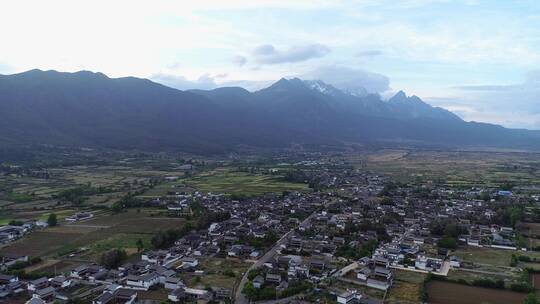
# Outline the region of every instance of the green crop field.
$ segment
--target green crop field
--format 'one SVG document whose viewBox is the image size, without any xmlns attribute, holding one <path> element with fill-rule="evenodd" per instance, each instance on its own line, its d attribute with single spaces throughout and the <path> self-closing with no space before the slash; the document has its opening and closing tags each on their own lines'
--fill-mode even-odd
<svg viewBox="0 0 540 304">
<path fill-rule="evenodd" d="M 524 187 L 539 189 L 540 181 L 540 158 L 537 153 L 515 152 L 502 151 L 498 152 L 476 151 L 443 151 L 405 150 L 378 150 L 352 154 L 346 157 L 353 165 L 389 175 L 397 180 L 406 182 L 417 181 L 430 181 L 450 186 L 465 188 L 476 186 L 498 187 L 505 183 L 512 183 Z"/>
<path fill-rule="evenodd" d="M 184 219 L 163 217 L 149 212 L 137 212 L 133 209 L 127 212 L 116 214 L 101 214 L 90 220 L 70 225 L 64 225 L 34 232 L 22 239 L 0 249 L 0 254 L 7 253 L 26 254 L 32 256 L 44 256 L 55 257 L 79 250 L 83 247 L 87 250 L 83 257 L 96 258 L 98 253 L 113 248 L 135 248 L 136 241 L 140 238 L 146 245 L 153 234 L 160 230 L 181 228 L 186 223 Z"/>
<path fill-rule="evenodd" d="M 221 193 L 243 195 L 252 196 L 271 192 L 276 193 L 281 193 L 284 191 L 290 191 L 294 190 L 301 191 L 309 191 L 307 184 L 292 183 L 283 181 L 280 176 L 255 174 L 231 171 L 227 169 L 220 169 L 199 175 L 185 181 L 187 185 L 203 192 Z"/>
</svg>

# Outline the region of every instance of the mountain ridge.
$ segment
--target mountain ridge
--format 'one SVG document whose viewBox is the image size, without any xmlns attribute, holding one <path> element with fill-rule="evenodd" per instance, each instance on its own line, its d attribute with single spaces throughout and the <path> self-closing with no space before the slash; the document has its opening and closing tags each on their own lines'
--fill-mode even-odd
<svg viewBox="0 0 540 304">
<path fill-rule="evenodd" d="M 15 142 L 98 147 L 124 149 L 158 150 L 163 149 L 216 153 L 233 150 L 240 146 L 267 147 L 284 147 L 294 144 L 340 144 L 358 142 L 404 142 L 455 146 L 478 145 L 540 149 L 540 131 L 509 129 L 497 125 L 466 122 L 450 111 L 429 105 L 416 96 L 407 96 L 402 90 L 386 101 L 376 94 L 358 95 L 340 90 L 321 81 L 282 78 L 269 87 L 253 92 L 237 87 L 227 87 L 210 90 L 191 90 L 183 91 L 165 86 L 147 79 L 132 77 L 110 78 L 104 74 L 85 71 L 71 73 L 52 71 L 31 70 L 23 73 L 0 76 L 0 135 L 6 145 Z"/>
</svg>

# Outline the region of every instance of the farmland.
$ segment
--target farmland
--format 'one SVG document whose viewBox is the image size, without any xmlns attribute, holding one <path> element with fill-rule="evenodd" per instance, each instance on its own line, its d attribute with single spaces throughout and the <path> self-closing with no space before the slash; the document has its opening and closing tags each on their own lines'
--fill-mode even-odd
<svg viewBox="0 0 540 304">
<path fill-rule="evenodd" d="M 492 304 L 517 304 L 522 303 L 526 295 L 527 294 L 504 290 L 500 290 L 469 286 L 447 282 L 438 281 L 435 281 L 428 283 L 427 288 L 429 303 L 436 304 L 453 304 L 457 303 L 464 304 L 475 304 L 479 303 Z"/>
<path fill-rule="evenodd" d="M 266 175 L 232 171 L 228 169 L 219 169 L 204 173 L 190 179 L 186 180 L 186 184 L 191 187 L 198 189 L 203 192 L 222 193 L 242 195 L 252 196 L 259 195 L 270 192 L 277 193 L 294 190 L 301 191 L 308 191 L 309 189 L 306 184 L 290 183 L 282 180 L 280 176 Z"/>
<path fill-rule="evenodd" d="M 152 198 L 158 196 L 164 196 L 171 192 L 186 193 L 191 193 L 195 191 L 199 191 L 205 193 L 222 193 L 230 195 L 255 196 L 267 193 L 275 193 L 280 194 L 284 191 L 308 191 L 310 190 L 306 184 L 288 182 L 283 180 L 282 176 L 257 173 L 240 172 L 235 170 L 230 167 L 222 167 L 202 172 L 194 176 L 182 178 L 176 180 L 163 182 L 148 189 L 138 197 L 147 198 Z"/>
<path fill-rule="evenodd" d="M 31 256 L 47 256 L 55 258 L 74 252 L 79 252 L 76 259 L 86 259 L 94 262 L 100 253 L 111 248 L 136 248 L 135 244 L 139 238 L 147 245 L 153 233 L 163 229 L 181 228 L 186 220 L 175 218 L 168 218 L 161 215 L 159 210 L 145 210 L 138 213 L 135 209 L 119 214 L 111 214 L 107 213 L 101 214 L 90 220 L 75 224 L 64 225 L 47 229 L 42 231 L 37 231 L 20 240 L 0 249 L 0 253 L 10 253 L 25 254 Z"/>
<path fill-rule="evenodd" d="M 502 151 L 497 152 L 487 151 L 436 151 L 387 149 L 387 150 L 366 151 L 365 153 L 357 153 L 349 155 L 347 159 L 357 166 L 387 174 L 399 181 L 429 181 L 459 188 L 479 186 L 497 187 L 505 183 L 511 182 L 528 191 L 538 190 L 540 183 L 540 159 L 539 154 Z"/>
<path fill-rule="evenodd" d="M 419 303 L 421 300 L 421 285 L 426 276 L 425 274 L 413 272 L 401 271 L 396 271 L 395 276 L 394 284 L 389 293 L 387 297 L 387 303 L 398 304 L 408 304 Z"/>
</svg>

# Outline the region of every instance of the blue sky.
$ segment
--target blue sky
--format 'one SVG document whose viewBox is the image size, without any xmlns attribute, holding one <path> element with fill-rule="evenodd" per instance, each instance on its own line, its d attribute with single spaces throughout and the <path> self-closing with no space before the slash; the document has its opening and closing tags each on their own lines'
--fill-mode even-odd
<svg viewBox="0 0 540 304">
<path fill-rule="evenodd" d="M 252 90 L 260 88 L 282 77 L 319 78 L 338 87 L 351 90 L 359 86 L 387 97 L 399 90 L 418 95 L 429 103 L 452 110 L 465 119 L 497 123 L 505 126 L 540 129 L 540 1 L 412 0 L 400 1 L 350 0 L 290 0 L 106 1 L 54 1 L 19 1 L 3 2 L 0 11 L 0 36 L 2 40 L 0 51 L 0 73 L 9 74 L 35 68 L 74 71 L 84 69 L 103 72 L 112 77 L 132 76 L 145 77 L 179 88 L 210 88 L 226 85 L 240 85 Z"/>
</svg>

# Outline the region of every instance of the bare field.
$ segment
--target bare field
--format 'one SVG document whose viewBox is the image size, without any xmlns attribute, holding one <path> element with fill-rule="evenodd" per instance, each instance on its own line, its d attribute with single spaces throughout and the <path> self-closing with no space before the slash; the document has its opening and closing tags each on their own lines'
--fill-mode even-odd
<svg viewBox="0 0 540 304">
<path fill-rule="evenodd" d="M 130 248 L 135 247 L 135 243 L 139 238 L 148 241 L 152 234 L 160 230 L 181 228 L 185 220 L 177 218 L 157 217 L 153 217 L 143 212 L 139 213 L 134 210 L 114 215 L 108 214 L 102 215 L 90 220 L 71 225 L 64 225 L 34 232 L 24 238 L 13 243 L 1 249 L 0 253 L 9 253 L 26 254 L 32 256 L 54 256 L 60 254 L 64 254 L 82 247 L 90 247 L 95 244 L 101 244 L 101 246 L 91 248 L 97 250 L 104 250 L 116 247 L 123 247 Z"/>
<path fill-rule="evenodd" d="M 501 290 L 477 287 L 439 281 L 435 281 L 428 283 L 427 290 L 430 304 L 453 304 L 457 303 L 464 304 L 476 304 L 480 303 L 485 304 L 518 304 L 522 303 L 526 295 L 525 293 L 520 293 L 507 290 Z"/>
<path fill-rule="evenodd" d="M 506 182 L 514 182 L 525 189 L 539 189 L 540 179 L 540 156 L 536 153 L 501 151 L 434 151 L 412 150 L 394 150 L 386 149 L 348 155 L 348 160 L 358 167 L 365 167 L 376 172 L 388 174 L 398 180 L 405 181 L 418 180 L 438 182 L 451 186 L 461 187 L 480 186 L 498 186 Z"/>
</svg>

